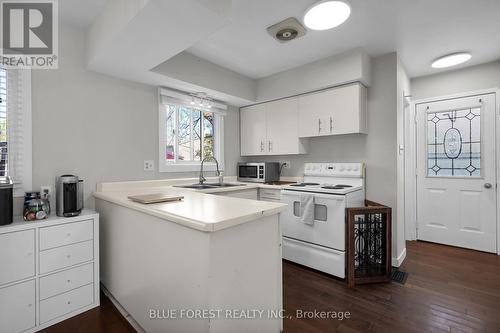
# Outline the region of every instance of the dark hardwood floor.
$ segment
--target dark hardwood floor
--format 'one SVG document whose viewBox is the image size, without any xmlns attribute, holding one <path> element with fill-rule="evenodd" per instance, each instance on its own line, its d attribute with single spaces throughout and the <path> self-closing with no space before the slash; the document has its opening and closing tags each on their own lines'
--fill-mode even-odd
<svg viewBox="0 0 500 333">
<path fill-rule="evenodd" d="M 285 333 L 347 332 L 500 332 L 500 256 L 424 242 L 407 242 L 407 258 L 400 269 L 409 273 L 405 286 L 395 283 L 359 286 L 349 289 L 343 281 L 289 262 L 284 262 L 283 270 L 284 278 L 284 306 L 289 317 L 284 322 Z M 101 307 L 87 312 L 43 331 L 45 333 L 68 332 L 133 332 L 133 330 L 117 311 L 107 298 L 103 296 Z M 350 318 L 341 320 L 333 319 L 294 319 L 297 310 L 306 311 L 350 311 Z"/>
</svg>

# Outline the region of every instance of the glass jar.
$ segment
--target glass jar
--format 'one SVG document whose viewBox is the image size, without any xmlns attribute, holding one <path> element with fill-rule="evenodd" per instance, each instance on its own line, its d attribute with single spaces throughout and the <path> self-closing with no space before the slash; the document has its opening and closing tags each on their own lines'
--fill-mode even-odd
<svg viewBox="0 0 500 333">
<path fill-rule="evenodd" d="M 48 199 L 42 199 L 40 196 L 40 192 L 26 192 L 24 204 L 23 217 L 25 221 L 30 221 L 46 219 L 50 213 L 50 204 Z"/>
</svg>

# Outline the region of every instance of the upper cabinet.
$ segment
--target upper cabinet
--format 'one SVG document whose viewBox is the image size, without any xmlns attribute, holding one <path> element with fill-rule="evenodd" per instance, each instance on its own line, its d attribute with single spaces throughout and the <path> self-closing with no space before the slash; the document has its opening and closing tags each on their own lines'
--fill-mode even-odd
<svg viewBox="0 0 500 333">
<path fill-rule="evenodd" d="M 241 156 L 302 154 L 307 152 L 309 137 L 358 133 L 367 133 L 366 115 L 367 103 L 366 89 L 360 82 L 317 92 L 241 108 L 240 115 Z"/>
<path fill-rule="evenodd" d="M 241 153 L 242 156 L 262 155 L 275 155 L 298 154 L 306 153 L 307 143 L 307 139 L 300 139 L 298 134 L 299 128 L 298 119 L 299 115 L 298 104 L 298 99 L 295 97 L 241 108 L 240 113 Z"/>
<path fill-rule="evenodd" d="M 366 133 L 367 129 L 366 120 L 366 88 L 359 83 L 348 85 L 301 96 L 298 98 L 299 106 L 299 137 L 310 137 L 357 133 Z"/>
<path fill-rule="evenodd" d="M 267 142 L 266 106 L 265 104 L 261 104 L 242 108 L 240 110 L 240 122 L 241 156 L 264 155 L 267 153 L 266 146 L 267 148 Z"/>
</svg>

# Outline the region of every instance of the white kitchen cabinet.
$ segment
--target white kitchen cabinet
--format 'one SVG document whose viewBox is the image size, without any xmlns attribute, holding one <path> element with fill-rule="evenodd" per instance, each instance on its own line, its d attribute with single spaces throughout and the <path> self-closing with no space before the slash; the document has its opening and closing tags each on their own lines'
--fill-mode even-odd
<svg viewBox="0 0 500 333">
<path fill-rule="evenodd" d="M 298 130 L 299 126 L 298 121 L 298 97 L 294 97 L 284 99 L 242 108 L 240 112 L 241 144 L 241 156 L 262 155 L 276 155 L 301 154 L 307 152 L 307 140 L 298 138 Z"/>
<path fill-rule="evenodd" d="M 241 148 L 241 156 L 264 155 L 267 153 L 266 147 L 267 141 L 266 135 L 267 131 L 266 120 L 266 108 L 265 104 L 261 104 L 242 108 L 240 111 L 240 126 Z"/>
<path fill-rule="evenodd" d="M 8 287 L 0 288 L 0 332 L 22 332 L 35 326 L 35 279 L 13 285 Z"/>
<path fill-rule="evenodd" d="M 85 209 L 80 216 L 66 218 L 54 216 L 42 221 L 28 222 L 18 220 L 9 225 L 0 226 L 0 332 L 35 332 L 95 307 L 99 306 L 99 214 Z M 35 315 L 39 308 L 39 317 Z"/>
<path fill-rule="evenodd" d="M 269 155 L 275 155 L 298 154 L 306 153 L 308 141 L 298 137 L 298 131 L 299 125 L 298 118 L 299 114 L 298 103 L 298 98 L 295 97 L 266 103 L 267 137 L 267 151 Z"/>
<path fill-rule="evenodd" d="M 356 83 L 300 96 L 298 99 L 299 117 L 299 137 L 310 137 L 345 134 L 360 133 L 366 133 L 367 129 L 366 122 L 366 88 L 359 83 Z"/>
<path fill-rule="evenodd" d="M 0 285 L 5 283 L 14 282 L 26 278 L 33 277 L 35 274 L 35 234 L 34 230 L 26 230 L 1 234 L 0 235 Z"/>
<path fill-rule="evenodd" d="M 250 189 L 246 189 L 230 191 L 218 193 L 215 193 L 215 194 L 224 196 L 240 198 L 258 200 L 258 189 L 256 188 L 252 188 Z"/>
<path fill-rule="evenodd" d="M 259 188 L 259 200 L 263 201 L 280 202 L 281 200 L 281 189 L 269 188 Z"/>
</svg>

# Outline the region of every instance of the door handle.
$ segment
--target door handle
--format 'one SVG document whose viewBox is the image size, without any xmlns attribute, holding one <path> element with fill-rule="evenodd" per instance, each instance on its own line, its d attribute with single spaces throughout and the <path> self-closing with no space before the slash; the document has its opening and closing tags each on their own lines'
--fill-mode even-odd
<svg viewBox="0 0 500 333">
<path fill-rule="evenodd" d="M 492 188 L 492 184 L 490 183 L 485 183 L 484 186 L 487 190 L 488 189 Z"/>
<path fill-rule="evenodd" d="M 318 119 L 318 133 L 322 132 L 321 131 L 321 119 Z"/>
</svg>

